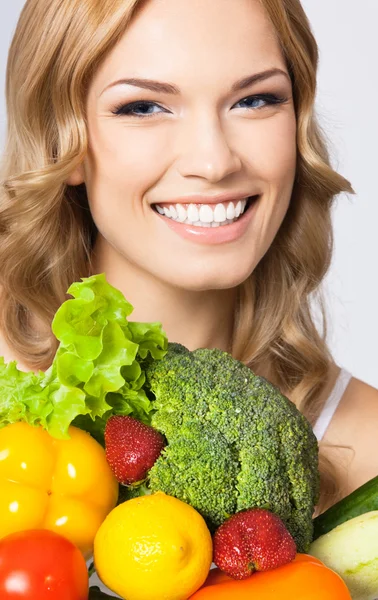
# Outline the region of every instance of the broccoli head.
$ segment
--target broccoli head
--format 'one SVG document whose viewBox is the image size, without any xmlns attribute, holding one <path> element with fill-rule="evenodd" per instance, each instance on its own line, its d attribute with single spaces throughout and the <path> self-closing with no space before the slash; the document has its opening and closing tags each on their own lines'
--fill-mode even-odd
<svg viewBox="0 0 378 600">
<path fill-rule="evenodd" d="M 189 503 L 201 513 L 212 531 L 231 515 L 241 510 L 254 507 L 264 507 L 280 516 L 296 541 L 298 552 L 306 552 L 312 539 L 312 514 L 318 498 L 319 485 L 317 440 L 309 423 L 290 400 L 283 396 L 278 389 L 263 378 L 255 375 L 248 367 L 225 352 L 215 349 L 201 349 L 191 352 L 179 344 L 169 344 L 169 351 L 162 360 L 149 362 L 146 371 L 147 385 L 154 398 L 154 411 L 151 424 L 166 436 L 168 443 L 149 473 L 149 487 L 152 492 L 160 490 Z"/>
</svg>

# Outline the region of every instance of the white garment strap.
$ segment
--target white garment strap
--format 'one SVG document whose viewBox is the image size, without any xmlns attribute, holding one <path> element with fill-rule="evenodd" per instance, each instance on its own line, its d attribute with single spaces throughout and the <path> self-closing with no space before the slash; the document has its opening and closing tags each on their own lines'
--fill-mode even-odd
<svg viewBox="0 0 378 600">
<path fill-rule="evenodd" d="M 319 443 L 321 441 L 328 427 L 344 393 L 352 377 L 351 373 L 344 369 L 341 369 L 333 389 L 323 408 L 321 413 L 314 427 L 314 432 Z"/>
</svg>

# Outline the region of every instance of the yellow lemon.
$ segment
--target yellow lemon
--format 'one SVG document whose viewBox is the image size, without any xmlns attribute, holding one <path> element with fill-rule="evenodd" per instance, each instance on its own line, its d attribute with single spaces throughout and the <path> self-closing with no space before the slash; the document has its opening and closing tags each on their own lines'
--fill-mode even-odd
<svg viewBox="0 0 378 600">
<path fill-rule="evenodd" d="M 98 530 L 94 545 L 94 558 L 97 572 L 103 583 L 116 593 L 128 600 L 185 600 L 203 584 L 209 572 L 212 560 L 212 541 L 210 533 L 202 516 L 191 506 L 171 496 L 158 491 L 157 493 L 129 500 L 112 510 Z"/>
</svg>

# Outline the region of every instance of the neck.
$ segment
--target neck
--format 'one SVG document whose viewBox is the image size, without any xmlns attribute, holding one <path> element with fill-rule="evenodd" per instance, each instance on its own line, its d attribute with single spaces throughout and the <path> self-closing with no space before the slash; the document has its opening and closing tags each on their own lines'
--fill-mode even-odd
<svg viewBox="0 0 378 600">
<path fill-rule="evenodd" d="M 174 342 L 182 344 L 190 350 L 194 350 L 198 348 L 217 348 L 231 352 L 231 348 L 236 298 L 236 289 L 218 290 L 192 291 L 174 287 L 168 283 L 155 278 L 150 274 L 142 271 L 134 265 L 122 259 L 115 260 L 114 253 L 111 258 L 100 252 L 93 259 L 93 273 L 105 273 L 108 282 L 121 291 L 134 308 L 128 320 L 143 322 L 160 322 L 170 342 Z"/>
</svg>

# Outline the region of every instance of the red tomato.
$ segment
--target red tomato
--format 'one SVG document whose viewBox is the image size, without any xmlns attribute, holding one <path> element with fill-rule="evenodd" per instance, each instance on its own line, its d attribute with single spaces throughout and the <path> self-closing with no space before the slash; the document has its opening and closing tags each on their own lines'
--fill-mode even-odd
<svg viewBox="0 0 378 600">
<path fill-rule="evenodd" d="M 0 600 L 87 600 L 89 586 L 87 569 L 84 557 L 74 544 L 60 535 L 48 530 L 30 530 L 12 534 L 0 539 Z"/>
</svg>

